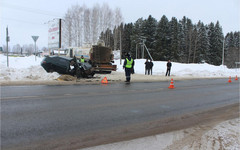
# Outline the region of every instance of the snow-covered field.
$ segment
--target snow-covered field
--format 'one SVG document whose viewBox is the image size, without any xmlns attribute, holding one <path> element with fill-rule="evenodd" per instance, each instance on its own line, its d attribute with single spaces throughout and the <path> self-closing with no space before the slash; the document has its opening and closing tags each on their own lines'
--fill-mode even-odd
<svg viewBox="0 0 240 150">
<path fill-rule="evenodd" d="M 195 127 L 187 129 L 153 136 L 122 142 L 105 145 L 86 149 L 87 150 L 136 150 L 150 150 L 173 149 L 204 149 L 217 149 L 240 150 L 240 133 L 239 129 L 240 125 L 240 119 L 238 118 L 224 122 L 201 134 L 201 136 L 197 138 L 192 138 L 192 133 L 201 130 L 201 127 Z M 60 75 L 57 73 L 47 73 L 40 65 L 43 58 L 38 57 L 35 61 L 35 56 L 25 57 L 9 57 L 9 67 L 7 67 L 7 57 L 0 53 L 0 83 L 6 81 L 52 81 L 57 79 Z M 224 66 L 215 66 L 207 64 L 184 64 L 172 62 L 171 78 L 177 79 L 188 78 L 227 78 L 230 76 L 234 79 L 236 75 L 240 74 L 240 69 L 229 69 Z M 132 81 L 139 81 L 144 80 L 155 81 L 169 78 L 165 76 L 166 66 L 166 62 L 162 61 L 154 61 L 153 74 L 152 76 L 144 75 L 145 72 L 144 59 L 135 60 L 135 73 L 132 77 Z M 119 59 L 115 59 L 115 63 L 117 66 L 118 70 L 109 75 L 95 75 L 101 78 L 105 76 L 109 79 L 123 81 L 125 78 L 123 69 Z M 181 143 L 184 139 L 187 143 Z M 189 138 L 189 142 L 185 140 Z"/>
</svg>

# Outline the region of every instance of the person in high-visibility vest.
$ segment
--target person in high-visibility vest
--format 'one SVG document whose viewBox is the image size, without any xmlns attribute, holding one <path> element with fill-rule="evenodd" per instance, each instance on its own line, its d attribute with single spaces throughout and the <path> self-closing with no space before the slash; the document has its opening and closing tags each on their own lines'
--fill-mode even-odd
<svg viewBox="0 0 240 150">
<path fill-rule="evenodd" d="M 80 59 L 80 62 L 83 63 L 85 62 L 85 60 L 83 56 L 83 54 Z"/>
<path fill-rule="evenodd" d="M 125 70 L 126 81 L 124 82 L 130 82 L 131 78 L 131 73 L 134 73 L 134 62 L 133 58 L 131 58 L 130 54 L 127 53 L 125 56 L 126 56 L 123 67 Z"/>
</svg>

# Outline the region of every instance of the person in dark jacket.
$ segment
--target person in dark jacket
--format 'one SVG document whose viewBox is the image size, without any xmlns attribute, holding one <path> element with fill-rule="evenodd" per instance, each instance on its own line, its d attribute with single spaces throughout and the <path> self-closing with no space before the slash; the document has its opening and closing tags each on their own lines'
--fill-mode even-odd
<svg viewBox="0 0 240 150">
<path fill-rule="evenodd" d="M 125 68 L 125 72 L 126 80 L 125 82 L 130 82 L 131 78 L 131 73 L 134 73 L 133 69 L 134 71 L 134 62 L 133 57 L 132 59 L 129 53 L 126 53 L 125 57 L 126 56 L 123 67 L 124 70 Z"/>
<path fill-rule="evenodd" d="M 167 75 L 170 76 L 170 73 L 172 64 L 170 60 L 168 60 L 168 62 L 166 66 L 167 66 L 166 76 L 165 74 L 166 77 Z"/>
<path fill-rule="evenodd" d="M 151 59 L 150 60 L 149 64 L 150 66 L 150 72 L 152 76 L 153 63 Z"/>
<path fill-rule="evenodd" d="M 149 63 L 148 59 L 146 59 L 145 66 L 145 75 L 148 74 L 149 76 L 150 72 L 150 61 Z"/>
</svg>

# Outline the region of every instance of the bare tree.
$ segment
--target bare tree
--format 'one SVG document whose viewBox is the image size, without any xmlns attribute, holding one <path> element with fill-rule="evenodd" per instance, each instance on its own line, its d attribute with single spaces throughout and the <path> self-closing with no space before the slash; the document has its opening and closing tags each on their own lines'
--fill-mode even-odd
<svg viewBox="0 0 240 150">
<path fill-rule="evenodd" d="M 91 17 L 91 28 L 92 44 L 93 44 L 97 42 L 97 39 L 100 34 L 100 19 L 101 21 L 100 12 L 100 7 L 97 3 L 93 8 L 92 10 Z"/>
<path fill-rule="evenodd" d="M 87 8 L 84 4 L 83 6 L 75 5 L 70 8 L 65 15 L 64 21 L 63 34 L 63 38 L 64 43 L 68 46 L 78 46 L 78 47 L 82 46 L 83 42 L 94 44 L 98 42 L 97 41 L 102 31 L 103 32 L 104 32 L 108 30 L 112 31 L 114 27 L 115 26 L 120 24 L 122 19 L 122 17 L 121 12 L 119 8 L 114 12 L 109 8 L 108 4 L 104 3 L 101 8 L 97 3 L 92 9 Z M 107 32 L 109 33 L 106 38 L 109 42 L 111 38 L 111 32 Z"/>
<path fill-rule="evenodd" d="M 15 44 L 17 45 L 14 45 L 12 49 L 13 53 L 20 54 L 21 50 L 21 48 L 20 44 Z"/>
<path fill-rule="evenodd" d="M 91 14 L 90 13 L 90 9 L 85 9 L 84 12 L 84 42 L 86 43 L 90 43 L 90 36 L 91 30 L 90 26 L 91 22 L 90 24 L 90 18 Z"/>
<path fill-rule="evenodd" d="M 32 55 L 35 49 L 35 48 L 34 44 L 26 45 L 27 44 L 23 45 L 22 50 L 23 48 L 23 53 L 27 53 L 27 55 Z"/>
<path fill-rule="evenodd" d="M 120 34 L 119 31 L 120 33 L 119 26 L 123 21 L 123 19 L 120 8 L 116 8 L 114 14 L 114 26 L 115 30 L 113 31 L 115 31 L 114 36 L 114 47 L 115 51 L 117 49 L 117 45 L 119 42 L 119 38 Z"/>
<path fill-rule="evenodd" d="M 67 45 L 71 47 L 72 46 L 73 38 L 72 32 L 73 28 L 72 21 L 73 23 L 73 13 L 69 8 L 67 12 L 65 15 L 62 28 L 62 32 L 63 42 Z"/>
<path fill-rule="evenodd" d="M 100 31 L 106 31 L 108 29 L 111 31 L 113 28 L 113 13 L 112 11 L 106 3 L 104 4 L 103 5 L 101 10 L 102 14 L 102 22 L 103 20 L 102 25 L 102 30 Z M 111 37 L 111 33 L 110 35 L 111 32 L 107 32 L 108 34 L 106 36 L 106 40 L 109 41 L 110 41 Z"/>
</svg>

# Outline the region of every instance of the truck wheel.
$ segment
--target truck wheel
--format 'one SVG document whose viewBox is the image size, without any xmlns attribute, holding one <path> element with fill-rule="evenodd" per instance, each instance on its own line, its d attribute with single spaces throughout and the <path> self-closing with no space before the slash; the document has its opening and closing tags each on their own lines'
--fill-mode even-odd
<svg viewBox="0 0 240 150">
<path fill-rule="evenodd" d="M 105 74 L 111 74 L 111 71 L 104 71 Z"/>
</svg>

